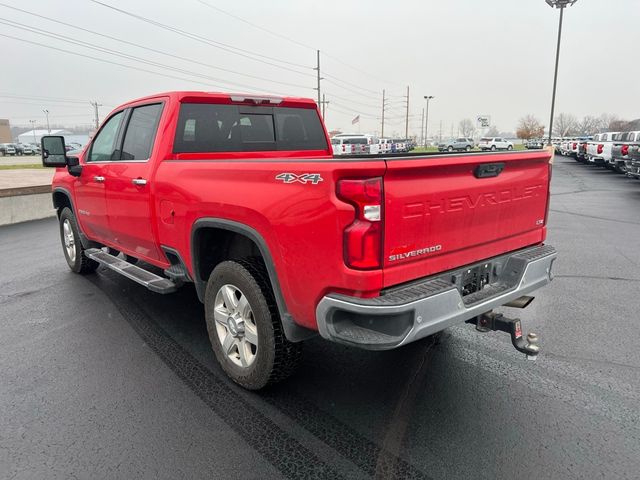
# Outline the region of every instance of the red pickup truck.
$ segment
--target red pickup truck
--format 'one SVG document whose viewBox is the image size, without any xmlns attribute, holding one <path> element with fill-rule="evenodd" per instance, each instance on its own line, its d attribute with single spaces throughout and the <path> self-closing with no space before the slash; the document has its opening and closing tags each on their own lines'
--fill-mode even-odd
<svg viewBox="0 0 640 480">
<path fill-rule="evenodd" d="M 550 151 L 492 153 L 367 155 L 335 158 L 316 104 L 311 99 L 196 92 L 172 92 L 138 99 L 114 109 L 79 156 L 66 155 L 63 137 L 49 136 L 42 139 L 43 165 L 57 168 L 53 183 L 53 203 L 58 212 L 63 250 L 69 267 L 76 273 L 91 273 L 101 264 L 159 293 L 168 293 L 192 281 L 204 306 L 210 339 L 218 361 L 230 378 L 247 388 L 259 389 L 290 374 L 300 357 L 300 342 L 318 333 L 326 339 L 366 349 L 392 349 L 436 333 L 454 324 L 470 322 L 480 330 L 502 330 L 510 333 L 515 348 L 533 357 L 539 352 L 535 335 L 523 336 L 519 320 L 491 312 L 501 306 L 525 307 L 533 298 L 526 295 L 549 282 L 556 251 L 544 244 L 551 172 Z"/>
</svg>

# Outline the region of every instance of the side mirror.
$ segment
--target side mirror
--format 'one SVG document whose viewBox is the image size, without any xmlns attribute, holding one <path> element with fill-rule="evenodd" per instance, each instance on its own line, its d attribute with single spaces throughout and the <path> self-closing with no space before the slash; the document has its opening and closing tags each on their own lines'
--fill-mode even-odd
<svg viewBox="0 0 640 480">
<path fill-rule="evenodd" d="M 63 167 L 67 165 L 66 150 L 63 136 L 43 136 L 41 140 L 41 149 L 42 163 L 44 167 Z"/>
</svg>

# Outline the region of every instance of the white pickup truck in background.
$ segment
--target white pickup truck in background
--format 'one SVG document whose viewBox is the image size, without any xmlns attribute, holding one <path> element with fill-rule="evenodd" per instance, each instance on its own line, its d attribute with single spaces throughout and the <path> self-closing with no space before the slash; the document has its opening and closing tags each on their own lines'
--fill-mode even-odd
<svg viewBox="0 0 640 480">
<path fill-rule="evenodd" d="M 613 168 L 612 161 L 613 136 L 621 132 L 607 132 L 595 135 L 593 139 L 587 143 L 587 158 L 590 163 L 594 163 L 598 165 L 606 166 L 608 168 Z"/>
</svg>

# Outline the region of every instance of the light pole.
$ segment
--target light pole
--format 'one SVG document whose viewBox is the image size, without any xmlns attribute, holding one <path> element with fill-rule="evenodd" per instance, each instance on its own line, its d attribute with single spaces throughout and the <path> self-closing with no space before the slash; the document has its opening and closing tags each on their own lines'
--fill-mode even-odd
<svg viewBox="0 0 640 480">
<path fill-rule="evenodd" d="M 425 130 L 424 141 L 425 147 L 427 146 L 428 138 L 428 128 L 429 108 L 429 103 L 431 99 L 436 98 L 433 96 L 423 96 L 426 101 L 426 107 L 425 126 Z"/>
<path fill-rule="evenodd" d="M 32 131 L 34 139 L 34 144 L 38 145 L 37 144 L 36 135 L 35 130 L 36 120 L 29 120 L 32 126 Z"/>
<path fill-rule="evenodd" d="M 561 38 L 564 8 L 575 4 L 578 0 L 545 0 L 547 4 L 553 8 L 557 8 L 560 9 L 558 33 L 554 78 L 551 111 L 549 129 L 548 144 L 552 146 L 552 131 L 553 125 L 555 104 L 559 59 Z"/>
<path fill-rule="evenodd" d="M 46 118 L 47 125 L 47 129 L 49 134 L 51 133 L 49 122 L 49 112 L 47 109 L 43 109 L 43 113 L 45 114 Z"/>
</svg>

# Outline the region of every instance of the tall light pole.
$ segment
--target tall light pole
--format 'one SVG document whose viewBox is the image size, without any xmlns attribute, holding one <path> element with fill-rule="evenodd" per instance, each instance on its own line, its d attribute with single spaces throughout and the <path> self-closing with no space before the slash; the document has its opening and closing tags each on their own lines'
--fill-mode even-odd
<svg viewBox="0 0 640 480">
<path fill-rule="evenodd" d="M 428 128 L 429 108 L 429 103 L 431 99 L 436 98 L 433 96 L 423 96 L 426 101 L 426 105 L 425 126 L 425 130 L 424 139 L 425 147 L 427 146 L 428 138 Z"/>
<path fill-rule="evenodd" d="M 46 117 L 47 128 L 49 135 L 51 132 L 49 122 L 49 112 L 47 109 L 43 109 L 43 113 L 44 113 Z"/>
<path fill-rule="evenodd" d="M 554 78 L 551 111 L 549 127 L 548 144 L 552 146 L 552 133 L 554 116 L 556 92 L 560 49 L 563 18 L 563 14 L 565 7 L 575 4 L 578 0 L 545 0 L 547 4 L 553 8 L 557 8 L 560 9 L 558 33 Z"/>
</svg>

